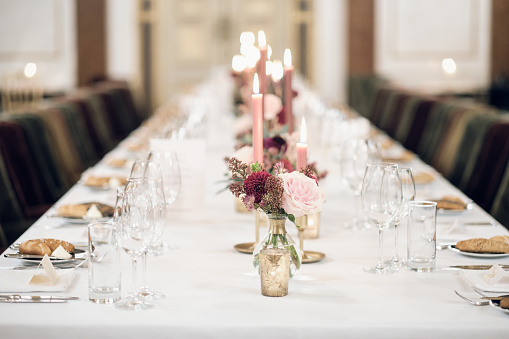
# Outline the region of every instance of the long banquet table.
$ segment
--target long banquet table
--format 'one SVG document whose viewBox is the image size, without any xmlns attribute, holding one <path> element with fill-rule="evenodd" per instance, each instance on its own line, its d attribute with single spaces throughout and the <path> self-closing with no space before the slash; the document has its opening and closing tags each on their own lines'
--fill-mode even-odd
<svg viewBox="0 0 509 339">
<path fill-rule="evenodd" d="M 18 304 L 0 303 L 0 338 L 56 338 L 65 336 L 74 338 L 109 337 L 136 338 L 147 337 L 196 338 L 344 338 L 352 337 L 387 338 L 417 338 L 444 337 L 453 338 L 505 338 L 509 329 L 509 315 L 491 306 L 477 307 L 469 304 L 455 295 L 454 290 L 473 291 L 461 277 L 459 271 L 441 269 L 450 265 L 473 264 L 509 264 L 509 259 L 480 259 L 463 256 L 450 250 L 437 251 L 437 269 L 430 273 L 416 273 L 402 268 L 396 274 L 376 275 L 365 273 L 363 268 L 376 263 L 378 251 L 378 233 L 376 229 L 355 231 L 343 227 L 353 217 L 354 201 L 352 193 L 342 181 L 333 161 L 327 163 L 329 176 L 319 184 L 327 194 L 321 220 L 320 238 L 303 242 L 305 249 L 323 252 L 327 257 L 319 263 L 304 264 L 290 283 L 288 296 L 280 298 L 263 297 L 260 292 L 260 280 L 251 263 L 251 256 L 237 252 L 233 249 L 234 244 L 254 241 L 254 214 L 235 212 L 232 195 L 227 192 L 217 194 L 225 169 L 224 156 L 232 154 L 234 137 L 223 131 L 231 131 L 233 117 L 225 110 L 208 120 L 206 137 L 207 151 L 204 161 L 205 193 L 204 202 L 191 209 L 171 210 L 171 218 L 163 239 L 174 247 L 162 256 L 149 258 L 147 275 L 148 287 L 166 293 L 166 298 L 155 302 L 155 308 L 146 311 L 130 312 L 117 309 L 112 305 L 99 305 L 88 301 L 87 268 L 76 268 L 76 280 L 71 288 L 60 294 L 77 296 L 81 299 L 61 304 Z M 486 237 L 509 232 L 475 204 L 473 209 L 457 215 L 437 215 L 437 243 L 481 236 Z M 26 231 L 19 240 L 45 237 L 62 239 L 72 242 L 86 242 L 86 226 L 65 223 L 45 215 Z M 56 204 L 89 201 L 98 201 L 112 205 L 116 202 L 114 190 L 97 191 L 78 183 Z M 435 172 L 436 178 L 431 184 L 417 186 L 417 199 L 427 199 L 447 194 L 464 195 Z M 122 295 L 130 291 L 130 268 L 128 255 L 123 255 Z M 112 170 L 103 160 L 88 172 L 127 175 L 129 169 Z M 107 156 L 133 156 L 126 148 L 127 143 L 137 141 L 134 133 Z M 392 254 L 393 230 L 387 230 L 385 240 L 386 255 Z M 1 256 L 0 267 L 21 266 L 23 262 Z M 402 227 L 399 248 L 400 255 L 406 256 L 406 229 Z M 416 158 L 407 164 L 417 170 L 434 171 Z M 495 225 L 463 225 L 467 221 L 493 221 Z M 9 274 L 17 270 L 0 269 L 1 279 L 9 279 Z M 299 239 L 295 228 L 287 223 L 287 228 L 294 238 Z"/>
</svg>

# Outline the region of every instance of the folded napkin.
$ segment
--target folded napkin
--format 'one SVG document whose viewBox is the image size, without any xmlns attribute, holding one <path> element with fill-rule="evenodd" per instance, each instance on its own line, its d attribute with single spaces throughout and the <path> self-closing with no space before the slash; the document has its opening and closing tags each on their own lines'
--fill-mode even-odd
<svg viewBox="0 0 509 339">
<path fill-rule="evenodd" d="M 73 279 L 74 273 L 74 269 L 58 272 L 56 271 L 48 256 L 46 254 L 40 262 L 44 269 L 39 269 L 40 265 L 37 269 L 28 271 L 21 271 L 1 272 L 10 276 L 3 278 L 0 275 L 0 292 L 30 292 L 35 291 L 54 292 L 66 290 Z"/>
<path fill-rule="evenodd" d="M 71 285 L 76 275 L 74 269 L 59 270 L 57 271 L 58 279 L 55 285 L 50 284 L 49 281 L 30 285 L 28 284 L 34 276 L 40 274 L 45 271 L 41 269 L 26 269 L 22 270 L 0 270 L 0 293 L 8 293 L 41 292 L 62 292 L 67 290 Z"/>
<path fill-rule="evenodd" d="M 471 286 L 483 291 L 495 292 L 502 293 L 509 293 L 509 276 L 504 277 L 498 282 L 492 285 L 484 276 L 488 271 L 464 270 L 460 271 L 460 275 L 465 282 Z"/>
</svg>

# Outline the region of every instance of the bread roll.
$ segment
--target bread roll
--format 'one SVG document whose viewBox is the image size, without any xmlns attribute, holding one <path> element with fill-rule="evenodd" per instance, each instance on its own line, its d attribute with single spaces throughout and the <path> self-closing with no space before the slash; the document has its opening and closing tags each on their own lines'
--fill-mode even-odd
<svg viewBox="0 0 509 339">
<path fill-rule="evenodd" d="M 507 297 L 503 298 L 500 302 L 500 307 L 504 309 L 509 309 L 509 297 Z"/>
<path fill-rule="evenodd" d="M 85 215 L 86 215 L 88 210 L 88 206 L 84 204 L 66 204 L 68 205 L 64 205 L 57 207 L 57 212 L 60 217 L 71 218 L 81 218 Z"/>
<path fill-rule="evenodd" d="M 489 238 L 492 240 L 501 242 L 509 244 L 509 236 L 503 236 L 500 235 L 496 236 Z"/>
<path fill-rule="evenodd" d="M 490 239 L 479 238 L 471 239 L 460 241 L 456 244 L 456 248 L 462 251 L 468 252 L 481 253 L 509 253 L 509 244 L 507 243 Z"/>
<path fill-rule="evenodd" d="M 19 254 L 31 254 L 44 256 L 45 254 L 50 255 L 58 246 L 62 246 L 68 253 L 74 253 L 74 245 L 70 243 L 61 240 L 51 239 L 33 239 L 21 243 L 19 247 Z"/>
<path fill-rule="evenodd" d="M 436 201 L 437 203 L 437 209 L 456 210 L 462 210 L 466 209 L 466 205 L 460 198 L 452 196 L 445 196 L 440 199 L 440 200 Z"/>
</svg>

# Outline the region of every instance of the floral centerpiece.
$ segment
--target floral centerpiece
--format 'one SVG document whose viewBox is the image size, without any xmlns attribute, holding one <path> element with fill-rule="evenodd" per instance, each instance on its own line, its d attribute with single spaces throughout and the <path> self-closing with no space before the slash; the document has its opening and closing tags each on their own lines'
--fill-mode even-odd
<svg viewBox="0 0 509 339">
<path fill-rule="evenodd" d="M 233 183 L 230 184 L 229 189 L 236 197 L 241 199 L 249 210 L 260 209 L 268 216 L 270 225 L 269 232 L 256 247 L 253 253 L 253 264 L 257 269 L 259 264 L 258 257 L 260 250 L 269 246 L 274 247 L 281 247 L 289 250 L 292 263 L 290 275 L 294 275 L 300 267 L 301 261 L 301 254 L 284 228 L 284 220 L 288 219 L 294 223 L 296 217 L 313 214 L 321 211 L 323 203 L 325 199 L 324 194 L 319 187 L 314 166 L 310 164 L 300 172 L 295 171 L 291 172 L 287 171 L 282 163 L 277 163 L 272 174 L 267 171 L 257 162 L 250 166 L 234 157 L 229 160 L 229 169 Z"/>
</svg>

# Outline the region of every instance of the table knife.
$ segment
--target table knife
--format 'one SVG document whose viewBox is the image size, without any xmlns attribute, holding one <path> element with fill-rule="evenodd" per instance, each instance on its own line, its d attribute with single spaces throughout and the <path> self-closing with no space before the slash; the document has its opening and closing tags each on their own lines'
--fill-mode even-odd
<svg viewBox="0 0 509 339">
<path fill-rule="evenodd" d="M 494 264 L 492 265 L 454 265 L 442 268 L 444 269 L 442 270 L 449 270 L 447 269 L 454 270 L 458 269 L 477 270 L 489 270 Z M 507 270 L 509 269 L 509 265 L 498 265 L 505 270 Z"/>
<path fill-rule="evenodd" d="M 0 295 L 0 300 L 17 300 L 40 301 L 51 301 L 60 300 L 64 301 L 71 300 L 76 300 L 80 298 L 78 297 L 68 296 L 64 296 L 42 295 L 30 295 L 8 294 L 3 294 L 5 295 Z"/>
<path fill-rule="evenodd" d="M 0 298 L 0 303 L 66 303 L 67 301 L 68 300 L 54 299 L 39 299 L 35 300 L 25 299 L 13 299 L 9 298 L 5 299 Z"/>
</svg>

